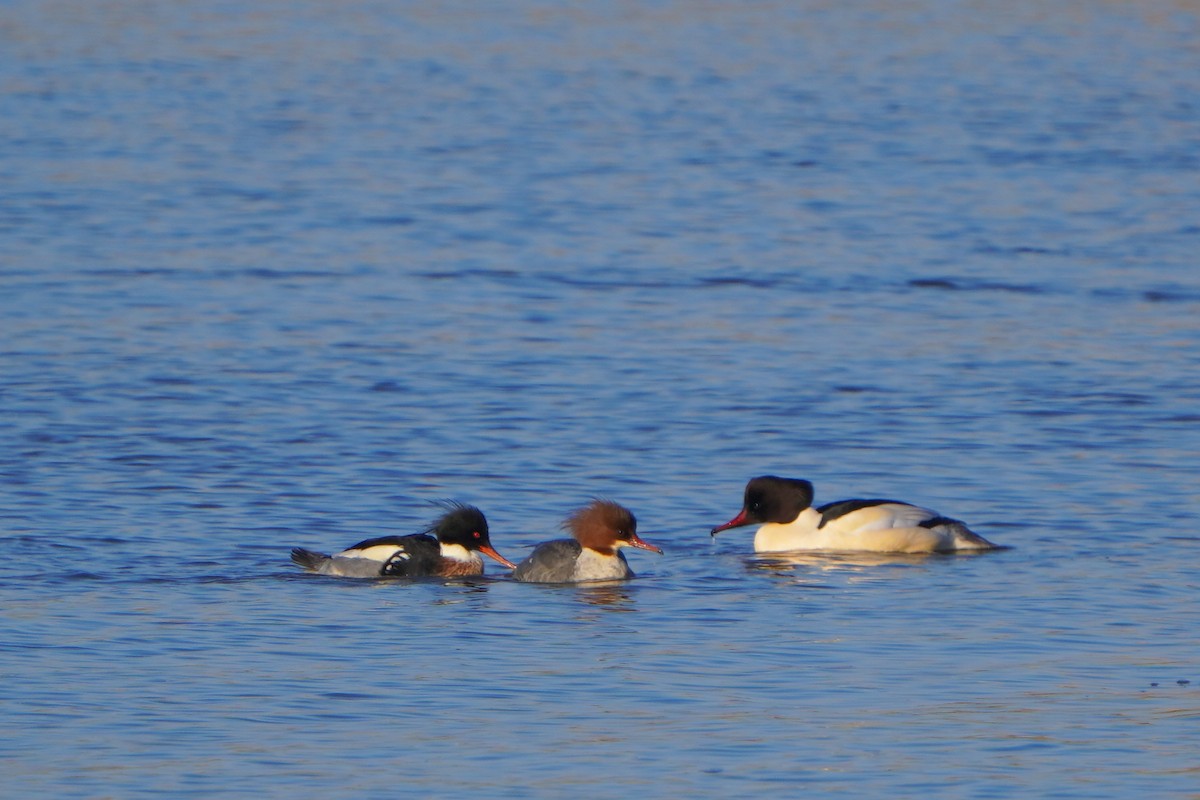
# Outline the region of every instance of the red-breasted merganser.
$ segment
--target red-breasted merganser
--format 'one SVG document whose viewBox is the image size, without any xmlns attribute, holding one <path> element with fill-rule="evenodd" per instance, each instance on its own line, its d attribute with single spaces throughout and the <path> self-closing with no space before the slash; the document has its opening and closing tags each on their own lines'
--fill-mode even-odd
<svg viewBox="0 0 1200 800">
<path fill-rule="evenodd" d="M 403 536 L 386 536 L 365 540 L 333 555 L 327 555 L 300 548 L 292 549 L 291 558 L 294 563 L 310 572 L 345 577 L 451 577 L 481 575 L 485 571 L 480 552 L 509 568 L 517 566 L 497 552 L 490 543 L 488 525 L 483 513 L 473 506 L 456 503 L 445 503 L 446 512 L 423 533 Z"/>
<path fill-rule="evenodd" d="M 764 476 L 751 479 L 745 488 L 743 509 L 732 520 L 711 530 L 712 536 L 727 529 L 760 523 L 754 539 L 755 552 L 781 552 L 797 550 L 863 551 L 905 553 L 922 553 L 996 549 L 995 545 L 968 529 L 963 522 L 939 515 L 935 511 L 887 499 L 844 500 L 813 508 L 813 485 L 805 480 Z"/>
<path fill-rule="evenodd" d="M 630 546 L 661 553 L 661 548 L 639 538 L 636 532 L 636 519 L 628 509 L 614 502 L 603 500 L 597 500 L 575 512 L 565 521 L 564 526 L 575 538 L 549 541 L 539 544 L 529 556 L 517 566 L 511 576 L 518 581 L 545 583 L 564 583 L 593 581 L 620 580 L 635 577 L 619 548 Z"/>
</svg>

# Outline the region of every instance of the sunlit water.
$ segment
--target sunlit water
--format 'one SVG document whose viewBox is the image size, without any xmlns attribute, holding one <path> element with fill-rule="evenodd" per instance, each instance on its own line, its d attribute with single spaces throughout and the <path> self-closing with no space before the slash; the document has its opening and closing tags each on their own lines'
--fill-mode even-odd
<svg viewBox="0 0 1200 800">
<path fill-rule="evenodd" d="M 3 793 L 24 797 L 492 795 L 496 796 L 1199 797 L 1200 660 L 1196 606 L 1200 580 L 1200 21 L 1192 3 L 1022 4 L 561 4 L 79 3 L 21 1 L 0 7 L 0 564 Z M 484 508 L 499 551 L 517 560 L 596 494 L 627 504 L 665 554 L 631 553 L 639 579 L 617 587 L 537 587 L 492 575 L 472 582 L 370 583 L 299 575 L 286 560 L 291 545 L 329 551 L 374 534 L 418 531 L 450 497 Z M 753 558 L 750 532 L 706 533 L 737 511 L 745 479 L 766 472 L 813 479 L 820 502 L 861 495 L 902 497 L 954 516 L 1010 550 L 976 556 Z"/>
</svg>

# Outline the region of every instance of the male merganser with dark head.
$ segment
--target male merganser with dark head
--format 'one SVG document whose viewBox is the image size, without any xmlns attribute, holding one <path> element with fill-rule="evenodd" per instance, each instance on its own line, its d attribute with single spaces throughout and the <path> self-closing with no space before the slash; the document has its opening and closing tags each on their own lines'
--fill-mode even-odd
<svg viewBox="0 0 1200 800">
<path fill-rule="evenodd" d="M 628 579 L 635 576 L 619 548 L 630 546 L 661 553 L 662 549 L 639 538 L 636 532 L 636 519 L 628 509 L 614 502 L 598 499 L 573 514 L 565 521 L 564 527 L 572 533 L 574 539 L 560 539 L 539 544 L 529 556 L 517 566 L 511 576 L 518 581 L 545 583 L 563 583 Z"/>
<path fill-rule="evenodd" d="M 516 566 L 497 552 L 491 545 L 486 517 L 476 507 L 457 503 L 445 503 L 446 513 L 431 525 L 426 533 L 402 536 L 386 536 L 365 540 L 333 555 L 326 555 L 301 548 L 292 549 L 291 558 L 294 563 L 310 572 L 345 577 L 451 577 L 481 575 L 485 569 L 480 553 L 486 554 L 510 569 Z"/>
<path fill-rule="evenodd" d="M 805 480 L 763 476 L 750 479 L 745 489 L 743 509 L 731 521 L 712 529 L 712 535 L 728 529 L 759 523 L 753 546 L 756 552 L 781 552 L 797 550 L 862 551 L 905 553 L 922 553 L 993 549 L 998 547 L 968 529 L 962 522 L 942 516 L 931 510 L 892 500 L 876 499 L 840 501 L 813 508 L 813 485 Z"/>
</svg>

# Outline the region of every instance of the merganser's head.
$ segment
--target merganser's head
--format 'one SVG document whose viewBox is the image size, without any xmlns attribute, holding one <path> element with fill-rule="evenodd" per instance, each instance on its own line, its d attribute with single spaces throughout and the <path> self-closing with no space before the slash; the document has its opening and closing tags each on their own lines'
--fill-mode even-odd
<svg viewBox="0 0 1200 800">
<path fill-rule="evenodd" d="M 730 521 L 710 530 L 713 536 L 722 531 L 751 524 L 776 523 L 789 523 L 795 520 L 802 511 L 811 506 L 814 495 L 810 481 L 772 476 L 761 476 L 751 479 L 745 487 L 743 509 Z"/>
<path fill-rule="evenodd" d="M 444 545 L 457 545 L 468 551 L 478 551 L 490 557 L 510 569 L 515 568 L 515 564 L 502 556 L 495 550 L 490 541 L 488 523 L 482 512 L 476 507 L 464 504 L 449 502 L 444 504 L 447 510 L 431 527 L 430 531 Z"/>
<path fill-rule="evenodd" d="M 620 547 L 631 546 L 662 554 L 661 548 L 639 538 L 636 531 L 637 523 L 633 514 L 626 508 L 612 501 L 597 499 L 587 506 L 573 513 L 563 525 L 582 546 L 606 555 L 614 555 Z"/>
</svg>

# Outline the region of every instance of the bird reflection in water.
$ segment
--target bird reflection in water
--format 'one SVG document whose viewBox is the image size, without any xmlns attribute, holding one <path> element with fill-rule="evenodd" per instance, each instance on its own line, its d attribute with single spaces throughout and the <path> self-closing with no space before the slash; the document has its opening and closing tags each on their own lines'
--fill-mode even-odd
<svg viewBox="0 0 1200 800">
<path fill-rule="evenodd" d="M 572 587 L 576 592 L 579 600 L 593 606 L 604 607 L 606 610 L 628 612 L 636 610 L 628 582 L 622 581 L 603 581 Z"/>
<path fill-rule="evenodd" d="M 439 598 L 433 601 L 433 605 L 454 605 L 468 601 L 467 595 L 482 595 L 488 593 L 491 579 L 478 577 L 473 577 L 468 579 L 455 579 L 438 581 L 443 587 L 454 587 L 461 590 L 454 595 Z"/>
<path fill-rule="evenodd" d="M 922 565 L 933 559 L 946 557 L 938 554 L 921 553 L 917 554 L 860 552 L 799 551 L 780 553 L 760 554 L 746 561 L 747 569 L 777 573 L 795 574 L 800 566 L 823 572 L 853 572 L 864 573 L 879 567 L 898 567 Z"/>
</svg>

